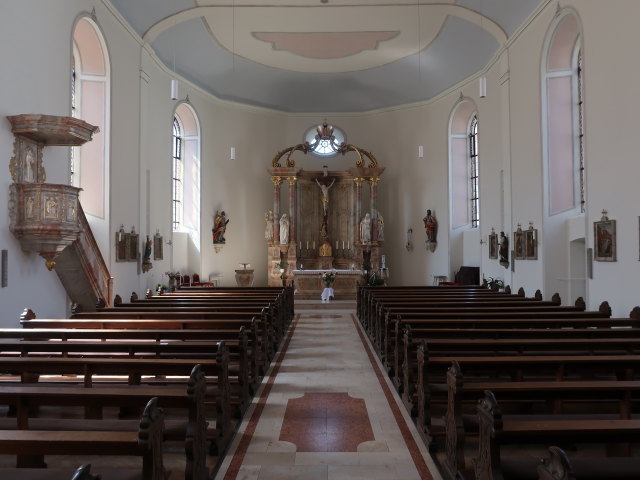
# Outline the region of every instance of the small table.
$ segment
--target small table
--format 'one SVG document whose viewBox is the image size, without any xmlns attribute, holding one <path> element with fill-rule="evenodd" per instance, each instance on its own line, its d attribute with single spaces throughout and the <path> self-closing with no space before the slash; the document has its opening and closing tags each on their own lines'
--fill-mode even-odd
<svg viewBox="0 0 640 480">
<path fill-rule="evenodd" d="M 334 298 L 334 292 L 333 288 L 329 287 L 325 287 L 321 294 L 321 298 L 322 302 L 329 302 L 331 298 Z"/>
</svg>

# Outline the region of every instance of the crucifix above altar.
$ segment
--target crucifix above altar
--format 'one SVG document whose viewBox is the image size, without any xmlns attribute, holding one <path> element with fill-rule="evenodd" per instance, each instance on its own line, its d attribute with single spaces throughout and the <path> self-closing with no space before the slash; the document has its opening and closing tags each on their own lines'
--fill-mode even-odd
<svg viewBox="0 0 640 480">
<path fill-rule="evenodd" d="M 376 204 L 378 187 L 384 168 L 377 165 L 377 160 L 372 153 L 347 143 L 336 144 L 332 138 L 333 128 L 325 123 L 318 128 L 314 142 L 307 142 L 287 148 L 277 153 L 268 169 L 274 187 L 273 208 L 266 215 L 266 230 L 265 237 L 268 245 L 269 285 L 282 285 L 283 275 L 291 281 L 293 270 L 326 270 L 333 269 L 353 271 L 362 269 L 366 259 L 368 268 L 379 269 L 384 243 L 384 222 Z M 292 154 L 299 151 L 305 154 L 313 151 L 313 145 L 323 141 L 329 142 L 338 154 L 354 156 L 355 166 L 347 169 L 329 171 L 326 166 L 321 170 L 304 170 L 296 167 Z M 282 196 L 283 184 L 288 186 L 286 198 Z M 282 159 L 286 159 L 286 167 L 279 164 Z M 355 295 L 355 284 L 350 287 Z M 365 158 L 370 163 L 365 167 Z M 282 217 L 287 219 L 283 226 Z"/>
</svg>

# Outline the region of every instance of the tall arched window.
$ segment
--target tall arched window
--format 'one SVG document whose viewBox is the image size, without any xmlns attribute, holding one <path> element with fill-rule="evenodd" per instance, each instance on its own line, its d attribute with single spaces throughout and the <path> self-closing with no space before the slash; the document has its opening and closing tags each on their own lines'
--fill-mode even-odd
<svg viewBox="0 0 640 480">
<path fill-rule="evenodd" d="M 172 161 L 173 177 L 173 230 L 186 232 L 191 235 L 193 243 L 199 248 L 200 240 L 200 126 L 194 109 L 187 103 L 183 102 L 176 107 L 173 123 Z"/>
<path fill-rule="evenodd" d="M 478 180 L 479 176 L 478 151 L 478 124 L 477 115 L 474 115 L 470 124 L 468 137 L 469 153 L 469 179 L 470 199 L 469 197 L 470 208 L 471 226 L 476 229 L 479 225 L 479 185 Z"/>
<path fill-rule="evenodd" d="M 182 126 L 177 115 L 173 119 L 172 152 L 172 205 L 173 231 L 180 231 L 183 223 L 183 203 L 184 193 L 183 189 L 184 173 L 183 152 L 182 148 L 183 140 Z"/>
<path fill-rule="evenodd" d="M 549 215 L 575 209 L 585 210 L 583 130 L 582 119 L 583 106 L 582 81 L 581 29 L 577 16 L 568 10 L 559 14 L 554 21 L 547 36 L 543 58 L 542 78 L 543 114 L 543 132 L 548 210 Z"/>
<path fill-rule="evenodd" d="M 110 88 L 110 65 L 108 53 L 103 35 L 94 20 L 88 17 L 82 17 L 76 22 L 73 33 L 71 82 L 71 112 L 73 116 L 99 127 L 100 131 L 93 135 L 93 140 L 80 147 L 73 147 L 71 152 L 70 167 L 70 184 L 81 187 L 80 198 L 85 212 L 104 219 L 107 202 L 108 168 L 109 146 Z"/>
<path fill-rule="evenodd" d="M 478 123 L 475 104 L 469 100 L 464 99 L 455 106 L 450 120 L 449 143 L 450 171 L 451 211 L 451 224 L 453 229 L 465 226 L 475 228 L 479 226 L 479 190 Z"/>
</svg>

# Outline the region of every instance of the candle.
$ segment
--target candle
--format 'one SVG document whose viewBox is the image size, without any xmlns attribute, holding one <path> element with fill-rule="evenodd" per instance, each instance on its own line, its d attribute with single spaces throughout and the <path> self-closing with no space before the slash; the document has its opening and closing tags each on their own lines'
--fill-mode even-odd
<svg viewBox="0 0 640 480">
<path fill-rule="evenodd" d="M 306 244 L 306 248 L 308 251 L 309 247 L 309 243 L 307 240 Z"/>
<path fill-rule="evenodd" d="M 342 244 L 342 248 L 344 251 L 345 247 L 345 242 L 343 239 Z"/>
<path fill-rule="evenodd" d="M 312 243 L 312 247 L 315 251 L 315 239 Z"/>
<path fill-rule="evenodd" d="M 336 240 L 336 247 L 335 247 L 337 251 L 338 249 L 338 240 Z"/>
</svg>

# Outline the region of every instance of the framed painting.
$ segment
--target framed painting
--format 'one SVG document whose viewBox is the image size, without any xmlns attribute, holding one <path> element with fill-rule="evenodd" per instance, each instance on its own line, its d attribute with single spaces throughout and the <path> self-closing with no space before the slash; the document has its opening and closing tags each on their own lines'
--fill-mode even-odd
<svg viewBox="0 0 640 480">
<path fill-rule="evenodd" d="M 129 242 L 129 234 L 122 231 L 116 232 L 115 236 L 116 240 L 116 262 L 124 262 L 128 261 L 127 255 L 127 251 Z"/>
<path fill-rule="evenodd" d="M 513 252 L 514 256 L 513 258 L 517 260 L 525 260 L 525 245 L 524 232 L 520 228 L 514 232 L 514 248 Z"/>
<path fill-rule="evenodd" d="M 137 261 L 138 257 L 138 249 L 139 235 L 133 231 L 128 234 L 127 255 L 127 261 Z"/>
<path fill-rule="evenodd" d="M 524 240 L 525 258 L 528 260 L 537 260 L 538 258 L 537 233 L 537 229 L 530 228 L 524 232 Z"/>
<path fill-rule="evenodd" d="M 594 223 L 594 261 L 615 262 L 616 260 L 616 220 L 610 220 L 604 215 L 601 220 Z"/>
<path fill-rule="evenodd" d="M 163 260 L 163 238 L 158 232 L 154 235 L 153 240 L 154 261 L 155 260 Z"/>
<path fill-rule="evenodd" d="M 493 232 L 489 235 L 489 242 L 488 240 L 489 248 L 489 258 L 492 259 L 498 259 L 498 237 L 497 233 Z"/>
</svg>

